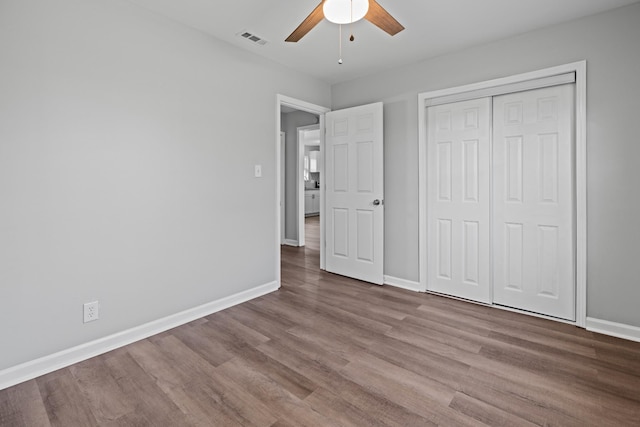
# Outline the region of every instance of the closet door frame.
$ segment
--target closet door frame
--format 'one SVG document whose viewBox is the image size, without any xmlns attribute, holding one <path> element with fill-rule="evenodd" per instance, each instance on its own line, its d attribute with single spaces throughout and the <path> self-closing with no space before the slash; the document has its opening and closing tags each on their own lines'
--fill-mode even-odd
<svg viewBox="0 0 640 427">
<path fill-rule="evenodd" d="M 428 165 L 427 152 L 427 106 L 432 105 L 436 99 L 464 100 L 503 94 L 505 85 L 515 87 L 513 91 L 544 87 L 546 82 L 564 74 L 575 73 L 575 204 L 575 211 L 576 302 L 576 321 L 572 322 L 519 310 L 495 306 L 503 309 L 520 312 L 561 322 L 573 324 L 580 327 L 586 327 L 586 264 L 587 246 L 586 237 L 587 223 L 586 200 L 586 60 L 511 76 L 462 86 L 421 93 L 418 97 L 419 145 L 419 234 L 420 290 L 427 292 L 427 246 L 427 169 Z"/>
</svg>

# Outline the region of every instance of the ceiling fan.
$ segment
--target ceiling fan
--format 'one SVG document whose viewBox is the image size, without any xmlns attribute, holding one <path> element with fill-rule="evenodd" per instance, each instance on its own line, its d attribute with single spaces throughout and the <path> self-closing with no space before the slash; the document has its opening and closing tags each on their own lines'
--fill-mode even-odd
<svg viewBox="0 0 640 427">
<path fill-rule="evenodd" d="M 372 23 L 392 36 L 405 29 L 404 27 L 375 0 L 322 0 L 321 2 L 289 36 L 285 41 L 288 42 L 297 42 L 319 23 L 324 18 L 336 24 L 347 24 L 355 22 L 363 18 Z"/>
</svg>

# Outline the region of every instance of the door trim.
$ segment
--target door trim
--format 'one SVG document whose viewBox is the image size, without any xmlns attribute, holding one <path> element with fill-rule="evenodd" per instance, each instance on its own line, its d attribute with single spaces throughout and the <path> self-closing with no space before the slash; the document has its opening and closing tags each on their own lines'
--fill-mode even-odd
<svg viewBox="0 0 640 427">
<path fill-rule="evenodd" d="M 280 131 L 279 153 L 277 154 L 279 161 L 278 167 L 276 168 L 279 174 L 279 186 L 280 192 L 277 198 L 280 208 L 280 218 L 279 222 L 281 230 L 280 231 L 280 244 L 282 245 L 286 243 L 285 228 L 285 217 L 286 195 L 284 189 L 286 179 L 285 166 L 285 143 L 286 139 L 285 132 Z"/>
<path fill-rule="evenodd" d="M 320 133 L 320 140 L 324 142 L 325 122 L 325 114 L 332 109 L 280 94 L 276 94 L 275 122 L 276 122 L 274 139 L 275 141 L 276 166 L 276 189 L 275 210 L 276 214 L 275 223 L 275 238 L 276 242 L 275 249 L 275 264 L 276 280 L 279 287 L 281 284 L 281 248 L 280 242 L 281 226 L 281 216 L 279 203 L 281 199 L 280 168 L 285 167 L 280 162 L 280 142 L 281 122 L 281 107 L 285 106 L 308 112 L 319 116 Z M 320 260 L 320 268 L 325 270 L 325 248 L 323 242 L 325 241 L 323 216 L 321 214 L 320 223 L 320 237 L 321 241 Z M 321 197 L 321 203 L 320 210 L 324 211 L 324 197 Z M 324 161 L 321 162 L 321 176 L 324 176 Z M 321 159 L 325 155 L 321 150 Z"/>
<path fill-rule="evenodd" d="M 576 207 L 575 225 L 576 229 L 576 326 L 586 327 L 586 286 L 587 236 L 586 181 L 586 61 L 580 61 L 530 72 L 467 85 L 421 93 L 418 95 L 419 153 L 419 259 L 420 265 L 419 274 L 421 291 L 427 291 L 427 199 L 426 195 L 427 187 L 427 120 L 426 110 L 429 100 L 440 97 L 457 95 L 482 90 L 485 96 L 491 96 L 491 90 L 498 91 L 500 86 L 522 83 L 566 73 L 575 72 L 575 125 Z"/>
</svg>

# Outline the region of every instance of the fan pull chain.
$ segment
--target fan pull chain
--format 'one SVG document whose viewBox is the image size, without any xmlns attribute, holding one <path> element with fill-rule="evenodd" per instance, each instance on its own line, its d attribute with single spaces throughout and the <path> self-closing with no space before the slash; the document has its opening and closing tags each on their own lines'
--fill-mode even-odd
<svg viewBox="0 0 640 427">
<path fill-rule="evenodd" d="M 343 62 L 342 57 L 342 26 L 340 23 L 339 28 L 339 57 L 338 64 L 341 65 L 342 65 Z"/>
<path fill-rule="evenodd" d="M 350 23 L 350 29 L 351 34 L 349 39 L 352 43 L 355 39 L 355 38 L 353 34 L 353 0 L 351 0 L 350 6 L 351 4 L 351 9 L 350 14 L 351 12 Z"/>
</svg>

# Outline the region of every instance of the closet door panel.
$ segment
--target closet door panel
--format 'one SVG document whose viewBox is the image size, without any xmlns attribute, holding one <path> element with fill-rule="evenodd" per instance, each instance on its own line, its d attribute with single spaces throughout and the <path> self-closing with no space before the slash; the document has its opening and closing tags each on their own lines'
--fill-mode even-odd
<svg viewBox="0 0 640 427">
<path fill-rule="evenodd" d="M 494 241 L 494 303 L 575 321 L 574 184 L 573 85 L 564 85 L 494 97 L 493 139 L 494 191 L 493 219 Z"/>
<path fill-rule="evenodd" d="M 490 149 L 491 98 L 485 98 L 431 107 L 428 109 L 429 131 L 427 152 L 428 156 L 428 216 L 427 220 L 428 234 L 428 290 L 485 303 L 491 303 L 490 268 Z"/>
</svg>

